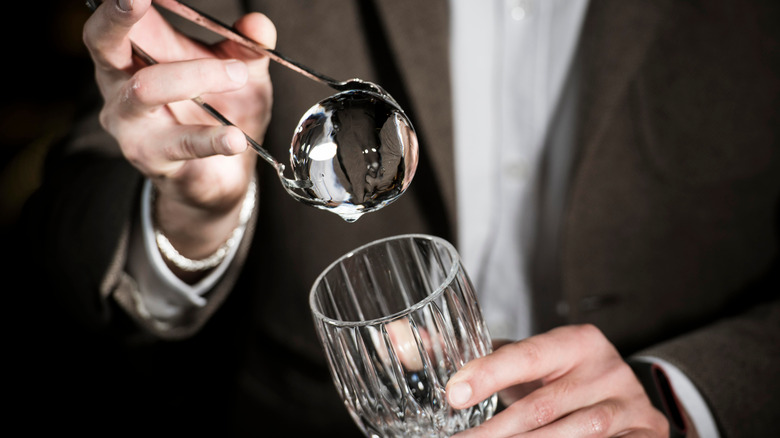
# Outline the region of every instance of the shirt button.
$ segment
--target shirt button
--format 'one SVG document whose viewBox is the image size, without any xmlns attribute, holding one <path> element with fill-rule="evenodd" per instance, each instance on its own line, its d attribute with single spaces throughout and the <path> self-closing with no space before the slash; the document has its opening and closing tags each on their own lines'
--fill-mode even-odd
<svg viewBox="0 0 780 438">
<path fill-rule="evenodd" d="M 507 0 L 507 4 L 509 12 L 510 17 L 516 21 L 520 21 L 526 18 L 530 15 L 532 8 L 533 4 L 532 0 Z"/>
<path fill-rule="evenodd" d="M 504 167 L 504 172 L 506 176 L 512 180 L 517 181 L 523 181 L 527 179 L 529 174 L 528 163 L 524 160 L 517 160 L 519 161 L 508 162 Z"/>
</svg>

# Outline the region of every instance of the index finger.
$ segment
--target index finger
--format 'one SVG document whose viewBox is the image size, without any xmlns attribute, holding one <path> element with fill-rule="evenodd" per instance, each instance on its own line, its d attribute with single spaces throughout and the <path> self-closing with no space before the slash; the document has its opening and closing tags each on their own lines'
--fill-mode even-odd
<svg viewBox="0 0 780 438">
<path fill-rule="evenodd" d="M 554 380 L 563 375 L 578 363 L 583 348 L 587 348 L 590 343 L 583 340 L 589 330 L 578 327 L 561 327 L 542 334 L 500 347 L 491 354 L 469 362 L 448 381 L 446 389 L 447 397 L 451 406 L 457 409 L 465 408 L 475 404 L 504 389 L 520 384 L 540 380 L 545 381 Z"/>
<path fill-rule="evenodd" d="M 132 54 L 131 44 L 128 35 L 133 26 L 145 15 L 151 4 L 151 0 L 108 0 L 103 2 L 97 0 L 89 3 L 100 3 L 83 27 L 83 40 L 97 67 L 105 69 L 115 69 L 122 70 L 129 67 L 132 61 L 131 52 Z"/>
</svg>

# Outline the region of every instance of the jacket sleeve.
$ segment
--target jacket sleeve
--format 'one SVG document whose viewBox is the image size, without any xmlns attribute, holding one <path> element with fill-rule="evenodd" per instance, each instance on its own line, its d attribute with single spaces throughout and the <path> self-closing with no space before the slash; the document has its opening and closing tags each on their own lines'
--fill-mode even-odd
<svg viewBox="0 0 780 438">
<path fill-rule="evenodd" d="M 140 195 L 144 178 L 123 156 L 117 142 L 99 125 L 98 116 L 102 99 L 93 85 L 84 96 L 84 111 L 66 138 L 51 147 L 46 159 L 41 186 L 27 203 L 23 216 L 21 233 L 25 242 L 25 264 L 31 267 L 40 290 L 47 295 L 41 301 L 58 317 L 94 332 L 112 331 L 120 326 L 122 331 L 136 332 L 138 328 L 157 337 L 178 339 L 190 336 L 200 328 L 229 293 L 239 273 L 254 231 L 254 217 L 250 222 L 232 264 L 208 294 L 209 303 L 175 328 L 161 331 L 139 312 L 137 282 L 126 270 L 129 238 L 134 220 L 139 217 Z M 219 2 L 202 8 L 219 18 L 236 17 L 241 12 L 237 2 Z"/>
<path fill-rule="evenodd" d="M 777 266 L 770 272 L 770 278 L 759 292 L 764 292 L 768 295 L 762 304 L 667 342 L 648 349 L 640 354 L 658 357 L 675 365 L 692 381 L 708 404 L 722 437 L 755 436 L 770 436 L 779 432 L 775 418 L 780 409 L 780 399 L 776 396 L 780 391 L 780 384 L 776 364 L 780 362 L 780 301 L 777 296 L 780 286 L 777 280 Z"/>
</svg>

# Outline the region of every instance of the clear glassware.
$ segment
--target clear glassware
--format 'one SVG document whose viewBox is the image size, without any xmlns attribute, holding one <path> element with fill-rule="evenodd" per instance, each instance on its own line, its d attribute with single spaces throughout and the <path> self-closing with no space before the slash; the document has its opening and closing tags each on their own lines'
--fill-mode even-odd
<svg viewBox="0 0 780 438">
<path fill-rule="evenodd" d="M 310 304 L 317 331 L 325 352 L 335 385 L 355 422 L 367 437 L 446 437 L 484 422 L 493 415 L 498 400 L 495 394 L 472 408 L 457 410 L 449 406 L 445 394 L 445 387 L 450 377 L 468 361 L 488 354 L 492 351 L 491 340 L 471 283 L 455 249 L 449 242 L 434 236 L 411 234 L 377 240 L 348 253 L 330 265 L 316 280 L 310 293 Z"/>
<path fill-rule="evenodd" d="M 156 5 L 242 46 L 247 49 L 267 56 L 277 62 L 311 79 L 335 89 L 339 92 L 315 104 L 304 114 L 295 130 L 290 149 L 290 158 L 294 179 L 284 176 L 285 166 L 274 158 L 259 142 L 244 134 L 249 146 L 264 160 L 275 168 L 283 187 L 291 197 L 305 204 L 337 214 L 348 222 L 354 222 L 364 214 L 380 209 L 398 199 L 409 186 L 414 176 L 418 162 L 418 139 L 410 119 L 392 96 L 377 84 L 357 78 L 340 81 L 317 72 L 242 34 L 234 28 L 178 0 L 153 0 Z M 190 99 L 223 125 L 236 126 L 201 97 L 197 96 Z M 131 41 L 133 53 L 148 65 L 158 64 L 157 60 Z M 103 0 L 86 0 L 87 6 L 94 11 Z"/>
</svg>

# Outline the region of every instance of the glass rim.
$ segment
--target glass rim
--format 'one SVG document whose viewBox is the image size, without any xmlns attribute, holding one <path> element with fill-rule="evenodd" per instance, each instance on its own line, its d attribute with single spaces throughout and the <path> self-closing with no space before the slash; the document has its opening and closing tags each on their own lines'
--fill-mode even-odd
<svg viewBox="0 0 780 438">
<path fill-rule="evenodd" d="M 454 279 L 459 269 L 461 261 L 460 256 L 453 244 L 445 239 L 433 235 L 418 233 L 409 233 L 381 238 L 362 245 L 344 254 L 328 265 L 318 276 L 310 289 L 309 302 L 310 309 L 315 319 L 336 327 L 359 327 L 368 326 L 391 322 L 422 308 L 440 296 L 446 288 Z M 453 261 L 445 278 L 438 287 L 422 299 L 400 311 L 382 317 L 358 321 L 345 321 L 332 318 L 323 314 L 314 301 L 318 286 L 326 275 L 336 266 L 343 261 L 354 256 L 367 248 L 390 241 L 403 239 L 420 239 L 432 241 L 443 246 L 450 254 Z"/>
</svg>

